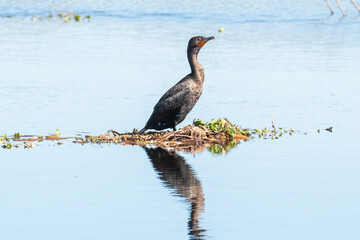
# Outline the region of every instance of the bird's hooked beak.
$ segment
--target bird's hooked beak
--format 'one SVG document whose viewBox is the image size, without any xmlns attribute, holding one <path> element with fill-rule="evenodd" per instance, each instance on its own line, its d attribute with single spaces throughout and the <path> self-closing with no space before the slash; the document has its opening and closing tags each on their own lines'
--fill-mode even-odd
<svg viewBox="0 0 360 240">
<path fill-rule="evenodd" d="M 198 44 L 200 47 L 201 49 L 205 44 L 206 43 L 211 40 L 215 39 L 212 35 L 211 37 L 205 38 L 201 41 L 198 42 Z"/>
</svg>

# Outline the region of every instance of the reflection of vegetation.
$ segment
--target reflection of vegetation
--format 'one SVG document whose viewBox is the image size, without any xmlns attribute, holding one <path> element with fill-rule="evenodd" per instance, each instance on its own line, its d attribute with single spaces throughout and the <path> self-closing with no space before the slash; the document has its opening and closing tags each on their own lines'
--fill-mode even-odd
<svg viewBox="0 0 360 240">
<path fill-rule="evenodd" d="M 236 147 L 239 143 L 239 141 L 231 141 L 223 144 L 214 144 L 208 147 L 207 149 L 213 154 L 224 154 L 228 152 L 232 149 Z"/>
</svg>

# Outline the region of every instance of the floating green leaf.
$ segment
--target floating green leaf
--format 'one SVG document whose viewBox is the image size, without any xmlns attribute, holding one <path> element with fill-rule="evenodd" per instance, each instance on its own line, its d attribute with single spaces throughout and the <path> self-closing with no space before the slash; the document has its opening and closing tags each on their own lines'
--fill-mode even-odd
<svg viewBox="0 0 360 240">
<path fill-rule="evenodd" d="M 14 136 L 14 140 L 18 140 L 20 137 L 20 133 L 15 133 Z"/>
</svg>

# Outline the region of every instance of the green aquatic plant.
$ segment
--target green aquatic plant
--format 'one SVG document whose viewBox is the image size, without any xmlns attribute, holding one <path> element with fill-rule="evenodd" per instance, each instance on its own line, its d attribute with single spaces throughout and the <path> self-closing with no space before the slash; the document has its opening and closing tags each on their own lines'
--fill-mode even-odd
<svg viewBox="0 0 360 240">
<path fill-rule="evenodd" d="M 5 144 L 4 145 L 3 143 L 2 148 L 7 149 L 11 149 L 12 147 L 13 146 L 9 143 Z"/>
<path fill-rule="evenodd" d="M 85 20 L 83 19 L 90 20 L 91 16 L 89 15 L 83 17 L 77 14 L 76 14 L 71 10 L 63 6 L 56 4 L 52 5 L 57 8 L 59 8 L 66 11 L 67 12 L 60 12 L 56 14 L 51 13 L 48 15 L 44 17 L 39 17 L 35 15 L 30 19 L 33 21 L 49 20 L 52 19 L 59 20 L 65 22 L 73 21 L 78 22 Z M 53 7 L 53 11 L 54 13 L 54 9 Z"/>
<path fill-rule="evenodd" d="M 74 18 L 76 22 L 77 21 L 80 21 L 81 20 L 81 16 L 77 15 L 76 14 Z"/>
<path fill-rule="evenodd" d="M 75 21 L 78 22 L 85 20 L 83 19 L 90 20 L 91 16 L 89 15 L 83 17 L 79 15 L 73 14 L 63 13 L 59 13 L 59 14 L 55 16 L 51 14 L 48 15 L 44 17 L 39 17 L 35 15 L 32 17 L 31 18 L 32 21 L 51 20 L 51 19 L 58 20 L 65 22 Z"/>
<path fill-rule="evenodd" d="M 14 140 L 18 140 L 21 136 L 20 133 L 15 133 L 14 136 Z"/>
<path fill-rule="evenodd" d="M 287 130 L 281 127 L 277 128 L 276 129 L 273 125 L 273 129 L 271 130 L 266 127 L 262 129 L 255 129 L 250 132 L 252 137 L 252 138 L 256 137 L 264 139 L 270 139 L 275 140 L 273 139 L 278 139 L 283 136 L 286 135 L 292 136 L 295 132 L 291 127 L 289 130 Z M 307 133 L 303 133 L 301 134 L 307 135 Z M 298 133 L 301 133 L 299 130 Z"/>
<path fill-rule="evenodd" d="M 194 126 L 201 126 L 210 130 L 214 132 L 215 133 L 223 133 L 233 138 L 238 134 L 250 137 L 250 133 L 249 133 L 248 129 L 242 129 L 241 127 L 231 123 L 227 118 L 220 118 L 218 119 L 213 119 L 209 121 L 211 122 L 204 122 L 203 120 L 197 119 L 194 120 L 193 123 Z"/>
</svg>

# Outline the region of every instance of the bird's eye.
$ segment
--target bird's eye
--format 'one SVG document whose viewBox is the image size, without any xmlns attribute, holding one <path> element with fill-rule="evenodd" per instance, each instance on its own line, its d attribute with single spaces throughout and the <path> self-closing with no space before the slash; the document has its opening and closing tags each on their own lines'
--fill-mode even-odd
<svg viewBox="0 0 360 240">
<path fill-rule="evenodd" d="M 199 38 L 198 37 L 197 41 L 201 41 L 203 39 Z"/>
</svg>

